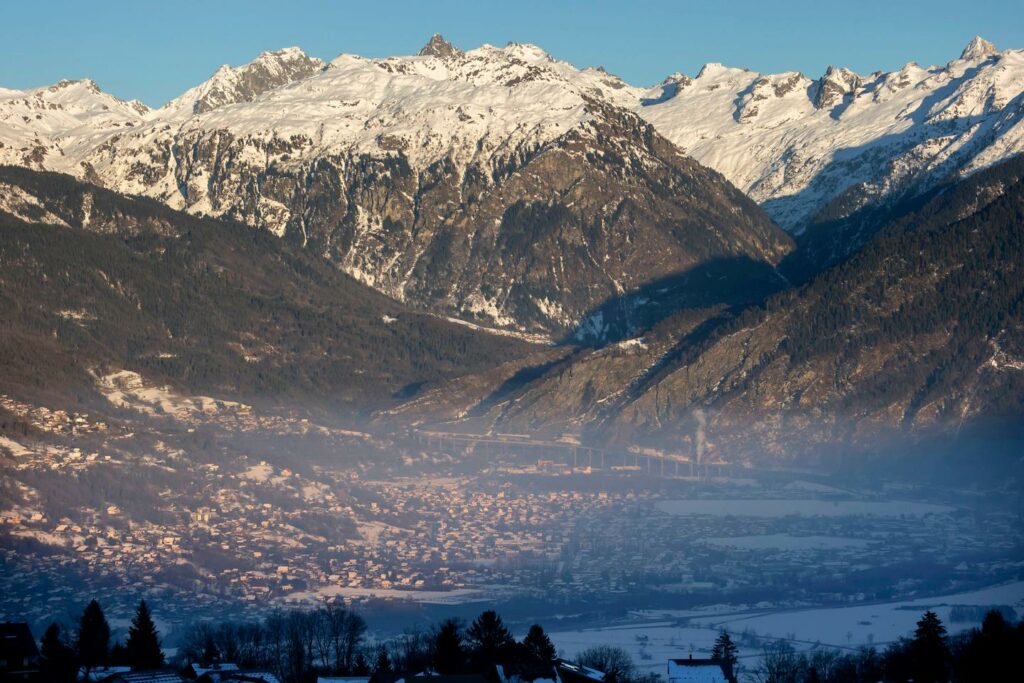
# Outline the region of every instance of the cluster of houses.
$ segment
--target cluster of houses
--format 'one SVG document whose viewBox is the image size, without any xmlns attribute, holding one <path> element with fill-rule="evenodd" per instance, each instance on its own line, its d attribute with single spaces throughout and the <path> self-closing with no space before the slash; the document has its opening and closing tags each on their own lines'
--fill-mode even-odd
<svg viewBox="0 0 1024 683">
<path fill-rule="evenodd" d="M 41 406 L 34 406 L 17 401 L 9 396 L 0 394 L 0 406 L 10 413 L 24 419 L 27 424 L 31 424 L 33 430 L 51 434 L 60 434 L 75 435 L 92 432 L 105 432 L 109 428 L 105 421 L 90 418 L 88 414 L 67 411 L 58 409 L 54 410 Z"/>
</svg>

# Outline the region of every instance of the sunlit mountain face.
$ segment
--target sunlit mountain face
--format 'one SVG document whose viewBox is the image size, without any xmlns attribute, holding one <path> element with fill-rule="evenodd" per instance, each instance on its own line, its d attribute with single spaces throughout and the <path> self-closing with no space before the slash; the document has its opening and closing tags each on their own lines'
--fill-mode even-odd
<svg viewBox="0 0 1024 683">
<path fill-rule="evenodd" d="M 821 75 L 763 74 L 713 63 L 647 88 L 520 43 L 461 50 L 436 34 L 416 56 L 320 60 L 294 48 L 265 52 L 241 67 L 228 66 L 158 109 L 112 97 L 87 79 L 27 90 L 0 89 L 0 476 L 1 673 L 28 680 L 377 681 L 458 675 L 459 681 L 587 683 L 995 680 L 1022 640 L 1024 601 L 1021 477 L 1024 439 L 1024 53 L 976 38 L 949 63 L 862 75 L 836 65 Z"/>
</svg>

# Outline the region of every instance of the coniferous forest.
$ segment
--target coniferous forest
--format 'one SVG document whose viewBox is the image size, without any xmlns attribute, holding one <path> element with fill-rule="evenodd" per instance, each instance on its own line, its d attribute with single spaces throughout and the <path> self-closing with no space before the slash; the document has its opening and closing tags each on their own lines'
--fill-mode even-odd
<svg viewBox="0 0 1024 683">
<path fill-rule="evenodd" d="M 114 640 L 100 604 L 94 600 L 87 605 L 74 629 L 52 623 L 42 636 L 39 649 L 43 680 L 59 683 L 74 681 L 80 673 L 123 665 L 135 671 L 180 670 L 186 675 L 197 666 L 205 669 L 231 663 L 243 670 L 270 672 L 286 683 L 313 682 L 319 676 L 361 676 L 384 681 L 416 675 L 477 675 L 488 681 L 553 679 L 561 659 L 541 624 L 532 625 L 521 639 L 516 639 L 497 612 L 488 609 L 467 624 L 451 618 L 382 642 L 367 640 L 368 624 L 357 612 L 333 602 L 315 610 L 281 611 L 259 621 L 239 622 L 210 620 L 195 624 L 184 632 L 173 659 L 167 662 L 161 648 L 161 639 L 145 601 L 140 601 L 124 642 Z M 998 610 L 990 610 L 978 626 L 951 636 L 935 612 L 925 611 L 912 634 L 887 645 L 843 652 L 825 647 L 798 652 L 784 640 L 764 639 L 759 655 L 739 658 L 737 645 L 728 631 L 721 632 L 709 656 L 730 679 L 766 683 L 981 683 L 1007 679 L 1024 644 L 1024 622 L 1011 622 Z M 661 676 L 647 672 L 624 650 L 616 646 L 595 645 L 578 653 L 568 664 L 602 673 L 605 683 L 656 683 Z"/>
</svg>

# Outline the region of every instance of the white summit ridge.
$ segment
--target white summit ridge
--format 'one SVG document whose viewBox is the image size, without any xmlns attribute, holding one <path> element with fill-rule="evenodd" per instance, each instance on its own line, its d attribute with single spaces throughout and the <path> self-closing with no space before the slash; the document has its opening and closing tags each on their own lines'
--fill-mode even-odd
<svg viewBox="0 0 1024 683">
<path fill-rule="evenodd" d="M 303 243 L 311 239 L 311 226 L 332 219 L 355 225 L 339 263 L 348 273 L 402 299 L 421 255 L 374 249 L 383 235 L 395 230 L 394 193 L 403 192 L 416 221 L 426 215 L 439 224 L 458 220 L 452 209 L 467 199 L 459 189 L 440 206 L 421 206 L 411 191 L 393 188 L 391 198 L 367 197 L 359 184 L 396 173 L 411 174 L 428 186 L 437 175 L 461 178 L 462 187 L 494 187 L 529 158 L 572 133 L 596 149 L 605 139 L 599 129 L 616 117 L 636 131 L 644 119 L 683 153 L 715 170 L 761 205 L 782 228 L 797 236 L 820 219 L 928 189 L 943 180 L 973 172 L 1024 150 L 1024 50 L 1001 50 L 977 36 L 947 65 L 923 67 L 911 61 L 897 71 L 862 74 L 834 65 L 817 79 L 795 72 L 768 74 L 708 62 L 694 78 L 676 71 L 655 87 L 634 87 L 598 67 L 580 69 L 531 44 L 486 45 L 463 52 L 436 34 L 417 55 L 370 59 L 343 53 L 327 64 L 294 48 L 264 53 L 241 67 L 222 66 L 211 78 L 157 109 L 111 97 L 90 81 L 69 81 L 25 91 L 0 89 L 0 162 L 66 172 L 124 193 L 144 195 L 194 213 L 231 216 L 279 234 L 299 229 Z M 295 180 L 324 174 L 325 163 L 332 169 L 345 214 L 324 216 L 324 203 L 296 197 Z M 480 293 L 461 304 L 488 315 L 502 307 Z M 637 153 L 632 172 L 640 173 L 651 164 L 650 155 Z M 339 249 L 333 236 L 319 245 L 327 256 Z M 608 273 L 607 280 L 617 286 L 622 274 Z"/>
</svg>

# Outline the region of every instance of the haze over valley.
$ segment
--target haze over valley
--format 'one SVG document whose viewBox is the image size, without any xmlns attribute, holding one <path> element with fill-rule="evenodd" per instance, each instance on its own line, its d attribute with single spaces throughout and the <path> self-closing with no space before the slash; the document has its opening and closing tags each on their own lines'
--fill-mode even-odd
<svg viewBox="0 0 1024 683">
<path fill-rule="evenodd" d="M 118 640 L 142 597 L 155 614 L 169 665 L 197 665 L 197 624 L 260 621 L 342 607 L 366 620 L 365 658 L 409 650 L 423 627 L 496 609 L 517 640 L 542 623 L 561 662 L 610 683 L 679 682 L 666 659 L 722 661 L 720 635 L 728 631 L 739 649 L 723 676 L 767 683 L 769 654 L 897 652 L 926 610 L 965 639 L 993 608 L 1013 627 L 1024 613 L 1024 155 L 1024 51 L 975 37 L 944 64 L 862 74 L 836 65 L 822 74 L 764 73 L 715 63 L 650 84 L 630 83 L 600 67 L 574 65 L 533 44 L 462 46 L 434 34 L 416 55 L 321 59 L 289 46 L 228 67 L 159 107 L 115 97 L 88 79 L 0 93 L 0 614 L 40 635 L 54 622 L 72 631 L 85 602 L 101 602 Z M 354 650 L 342 658 L 276 673 L 287 681 L 355 673 Z M 636 666 L 618 680 L 587 657 L 602 645 L 624 651 Z"/>
</svg>

